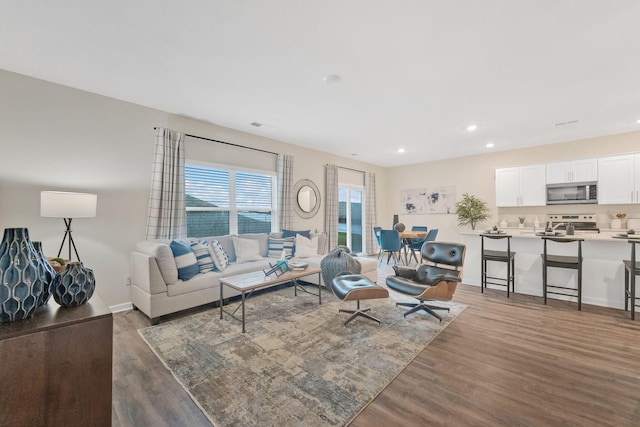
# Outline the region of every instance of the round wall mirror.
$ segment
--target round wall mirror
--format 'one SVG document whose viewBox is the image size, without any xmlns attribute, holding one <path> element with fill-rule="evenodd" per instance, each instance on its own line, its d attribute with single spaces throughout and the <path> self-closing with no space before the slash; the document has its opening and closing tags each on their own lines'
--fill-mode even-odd
<svg viewBox="0 0 640 427">
<path fill-rule="evenodd" d="M 294 207 L 298 215 L 303 218 L 311 218 L 316 215 L 320 208 L 320 194 L 316 184 L 307 179 L 302 179 L 297 182 L 294 187 L 294 196 L 295 200 Z"/>
</svg>

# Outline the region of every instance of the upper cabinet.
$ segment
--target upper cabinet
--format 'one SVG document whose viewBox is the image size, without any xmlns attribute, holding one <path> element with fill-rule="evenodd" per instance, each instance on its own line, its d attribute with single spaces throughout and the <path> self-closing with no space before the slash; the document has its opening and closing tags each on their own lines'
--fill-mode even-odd
<svg viewBox="0 0 640 427">
<path fill-rule="evenodd" d="M 545 169 L 545 164 L 539 165 L 531 165 L 519 167 L 503 168 L 496 169 L 496 206 L 500 207 L 521 206 L 544 206 L 546 202 Z"/>
<path fill-rule="evenodd" d="M 621 204 L 640 203 L 640 154 L 625 155 L 605 157 L 598 159 L 599 176 L 598 179 L 598 200 L 599 204 Z"/>
<path fill-rule="evenodd" d="M 546 164 L 546 183 L 550 184 L 561 183 L 598 181 L 598 159 L 584 159 L 582 160 L 568 161 L 562 162 L 550 163 Z"/>
</svg>

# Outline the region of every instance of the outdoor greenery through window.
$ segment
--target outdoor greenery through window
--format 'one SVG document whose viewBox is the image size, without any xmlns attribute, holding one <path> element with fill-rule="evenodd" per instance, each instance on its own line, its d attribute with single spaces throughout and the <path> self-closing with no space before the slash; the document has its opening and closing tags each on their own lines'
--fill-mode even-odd
<svg viewBox="0 0 640 427">
<path fill-rule="evenodd" d="M 187 232 L 188 237 L 200 237 L 231 234 L 260 233 L 270 233 L 277 217 L 275 206 L 275 174 L 266 173 L 249 172 L 197 164 L 185 164 L 185 181 Z"/>
</svg>

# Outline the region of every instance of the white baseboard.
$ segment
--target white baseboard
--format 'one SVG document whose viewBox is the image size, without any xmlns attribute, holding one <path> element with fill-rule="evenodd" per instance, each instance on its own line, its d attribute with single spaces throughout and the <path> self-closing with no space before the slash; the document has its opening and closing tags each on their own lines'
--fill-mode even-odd
<svg viewBox="0 0 640 427">
<path fill-rule="evenodd" d="M 132 310 L 133 306 L 132 302 L 126 302 L 128 303 L 116 304 L 118 305 L 109 306 L 109 310 L 110 309 L 112 313 L 114 313 Z"/>
</svg>

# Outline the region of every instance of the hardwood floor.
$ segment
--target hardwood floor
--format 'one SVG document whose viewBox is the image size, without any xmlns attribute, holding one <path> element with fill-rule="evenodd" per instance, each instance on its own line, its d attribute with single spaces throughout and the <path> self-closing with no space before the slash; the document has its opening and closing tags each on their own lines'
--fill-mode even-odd
<svg viewBox="0 0 640 427">
<path fill-rule="evenodd" d="M 544 307 L 541 298 L 516 294 L 507 299 L 505 292 L 489 290 L 483 296 L 477 286 L 460 285 L 453 300 L 469 305 L 467 309 L 412 361 L 410 365 L 353 420 L 352 426 L 472 425 L 509 426 L 577 425 L 584 426 L 640 426 L 640 321 L 630 321 L 624 311 L 585 305 L 580 313 L 574 304 L 554 300 Z M 135 311 L 114 315 L 114 343 L 113 426 L 207 426 L 211 425 L 187 394 L 141 339 L 136 330 L 148 325 L 148 318 Z M 384 277 L 392 272 L 384 264 L 379 276 Z"/>
</svg>

